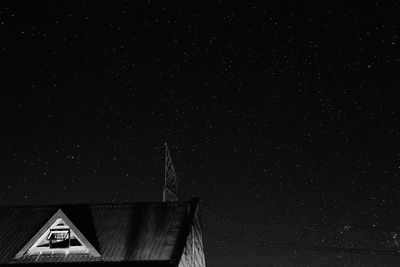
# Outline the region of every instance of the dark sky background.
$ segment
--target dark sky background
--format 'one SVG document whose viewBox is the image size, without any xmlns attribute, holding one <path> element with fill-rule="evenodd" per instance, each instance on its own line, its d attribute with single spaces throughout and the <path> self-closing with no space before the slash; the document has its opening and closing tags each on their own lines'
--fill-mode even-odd
<svg viewBox="0 0 400 267">
<path fill-rule="evenodd" d="M 310 227 L 354 227 L 358 225 L 394 229 L 399 226 L 400 168 L 400 109 L 399 105 L 400 59 L 400 6 L 395 1 L 381 1 L 352 8 L 325 5 L 313 0 L 304 5 L 277 1 L 247 2 L 237 6 L 227 1 L 212 1 L 188 5 L 179 2 L 155 1 L 0 1 L 0 205 L 157 201 L 161 201 L 164 171 L 163 142 L 168 142 L 176 171 L 180 178 L 180 199 L 185 200 L 200 195 L 206 258 L 208 266 L 262 266 L 270 260 L 269 247 L 262 242 L 287 240 L 304 244 L 294 231 Z"/>
</svg>

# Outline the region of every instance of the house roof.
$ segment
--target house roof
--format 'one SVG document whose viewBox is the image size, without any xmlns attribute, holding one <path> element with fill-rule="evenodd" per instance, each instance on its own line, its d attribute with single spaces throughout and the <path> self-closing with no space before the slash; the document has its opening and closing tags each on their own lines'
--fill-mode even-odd
<svg viewBox="0 0 400 267">
<path fill-rule="evenodd" d="M 41 206 L 0 207 L 0 264 L 11 263 L 60 262 L 117 262 L 121 263 L 136 262 L 141 264 L 145 262 L 160 263 L 178 262 L 183 250 L 189 230 L 191 221 L 198 199 L 194 197 L 191 201 L 185 202 L 111 204 L 92 204 Z M 16 254 L 28 243 L 59 209 L 68 217 L 96 250 L 100 253 L 100 258 L 85 254 L 25 255 L 19 259 L 15 259 Z"/>
</svg>

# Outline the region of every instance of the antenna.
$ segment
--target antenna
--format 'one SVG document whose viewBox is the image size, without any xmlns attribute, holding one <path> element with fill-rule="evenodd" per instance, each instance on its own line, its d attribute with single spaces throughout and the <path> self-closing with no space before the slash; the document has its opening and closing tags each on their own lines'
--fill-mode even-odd
<svg viewBox="0 0 400 267">
<path fill-rule="evenodd" d="M 163 192 L 163 202 L 171 202 L 178 201 L 178 178 L 174 170 L 173 164 L 171 158 L 168 148 L 167 144 L 165 142 L 165 180 Z"/>
</svg>

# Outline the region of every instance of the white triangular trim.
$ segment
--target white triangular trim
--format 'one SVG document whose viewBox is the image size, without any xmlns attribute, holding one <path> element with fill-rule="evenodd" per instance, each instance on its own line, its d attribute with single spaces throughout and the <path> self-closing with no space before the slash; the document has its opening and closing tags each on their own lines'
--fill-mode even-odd
<svg viewBox="0 0 400 267">
<path fill-rule="evenodd" d="M 16 255 L 14 258 L 19 259 L 27 254 L 34 254 L 36 251 L 39 255 L 42 253 L 37 246 L 46 238 L 52 227 L 57 228 L 56 226 L 59 222 L 63 222 L 64 226 L 68 226 L 71 232 L 71 235 L 74 235 L 81 245 L 75 249 L 44 249 L 43 251 L 52 253 L 54 252 L 59 253 L 61 252 L 66 254 L 73 253 L 82 253 L 91 255 L 95 257 L 101 256 L 100 254 L 91 244 L 79 230 L 65 214 L 60 208 L 42 227 L 30 240 Z"/>
<path fill-rule="evenodd" d="M 37 239 L 35 243 L 27 250 L 26 254 L 30 255 L 34 254 L 51 253 L 51 254 L 58 253 L 86 253 L 89 251 L 86 245 L 82 241 L 75 233 L 68 224 L 64 222 L 62 218 L 57 218 L 49 228 L 43 233 L 41 237 Z M 50 244 L 49 237 L 58 234 L 67 234 L 69 241 L 68 248 L 49 248 Z"/>
</svg>

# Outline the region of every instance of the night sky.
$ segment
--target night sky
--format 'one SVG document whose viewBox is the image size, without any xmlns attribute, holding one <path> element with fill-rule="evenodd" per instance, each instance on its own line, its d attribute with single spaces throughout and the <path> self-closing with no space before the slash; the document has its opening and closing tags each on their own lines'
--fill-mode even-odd
<svg viewBox="0 0 400 267">
<path fill-rule="evenodd" d="M 186 5 L 182 2 L 152 1 L 0 1 L 0 205 L 33 205 L 38 204 L 161 201 L 164 171 L 164 142 L 168 142 L 175 169 L 180 177 L 180 200 L 187 200 L 192 196 L 200 196 L 206 260 L 209 266 L 264 266 L 270 259 L 266 242 L 287 240 L 305 245 L 295 231 L 309 227 L 373 227 L 388 229 L 399 227 L 400 165 L 400 5 L 391 1 L 343 8 L 312 1 L 304 4 L 275 1 L 246 2 L 239 6 L 227 1 L 212 1 Z"/>
</svg>

